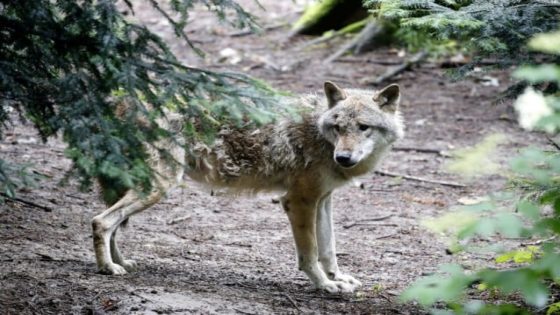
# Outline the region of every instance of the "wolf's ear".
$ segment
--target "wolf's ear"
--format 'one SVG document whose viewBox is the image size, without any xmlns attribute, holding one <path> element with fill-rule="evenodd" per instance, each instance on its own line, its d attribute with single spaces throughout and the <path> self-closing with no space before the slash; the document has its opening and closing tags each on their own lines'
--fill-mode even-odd
<svg viewBox="0 0 560 315">
<path fill-rule="evenodd" d="M 347 98 L 346 93 L 340 88 L 335 84 L 327 80 L 324 84 L 324 91 L 327 98 L 328 104 L 329 109 L 335 106 L 337 102 L 338 102 Z"/>
<path fill-rule="evenodd" d="M 400 98 L 400 87 L 396 84 L 392 84 L 375 93 L 373 99 L 379 106 L 380 109 L 387 112 L 394 113 L 397 109 L 399 104 Z"/>
</svg>

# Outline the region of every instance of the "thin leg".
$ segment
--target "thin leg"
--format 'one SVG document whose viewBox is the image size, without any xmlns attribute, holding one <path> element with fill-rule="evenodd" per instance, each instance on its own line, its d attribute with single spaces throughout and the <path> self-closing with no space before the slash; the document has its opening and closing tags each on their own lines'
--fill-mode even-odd
<svg viewBox="0 0 560 315">
<path fill-rule="evenodd" d="M 351 292 L 354 288 L 346 282 L 330 280 L 319 265 L 316 232 L 316 220 L 318 200 L 310 200 L 304 197 L 297 195 L 289 194 L 283 198 L 282 203 L 290 221 L 296 246 L 299 269 L 305 272 L 316 288 L 325 290 L 332 293 L 343 292 Z"/>
<path fill-rule="evenodd" d="M 143 198 L 133 191 L 129 191 L 122 199 L 99 215 L 93 218 L 92 222 L 94 246 L 98 268 L 100 273 L 107 274 L 121 275 L 127 273 L 124 267 L 114 262 L 112 258 L 110 249 L 111 237 L 114 233 L 116 229 L 125 219 L 134 214 L 148 208 L 160 200 L 164 193 L 162 190 L 156 190 L 148 195 L 147 197 Z"/>
<path fill-rule="evenodd" d="M 337 263 L 333 219 L 331 203 L 331 195 L 330 193 L 321 199 L 318 206 L 317 219 L 317 235 L 319 258 L 320 265 L 330 280 L 343 281 L 352 285 L 354 289 L 361 286 L 362 284 L 352 276 L 343 274 L 340 271 Z"/>
<path fill-rule="evenodd" d="M 110 241 L 110 249 L 111 255 L 113 262 L 123 267 L 124 267 L 127 272 L 135 271 L 137 267 L 137 263 L 133 260 L 128 259 L 128 260 L 123 257 L 122 253 L 121 253 L 117 243 L 117 231 L 122 227 L 117 227 L 111 236 Z"/>
</svg>

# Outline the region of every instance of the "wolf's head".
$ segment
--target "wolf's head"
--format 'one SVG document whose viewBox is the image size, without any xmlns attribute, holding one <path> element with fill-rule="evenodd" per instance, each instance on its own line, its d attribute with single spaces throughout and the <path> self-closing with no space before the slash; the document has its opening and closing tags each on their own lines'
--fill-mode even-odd
<svg viewBox="0 0 560 315">
<path fill-rule="evenodd" d="M 321 115 L 318 122 L 320 131 L 325 138 L 334 146 L 333 158 L 337 164 L 345 168 L 351 168 L 366 161 L 373 162 L 394 142 L 404 135 L 404 128 L 399 112 L 400 90 L 398 85 L 392 84 L 378 91 L 370 91 L 349 89 L 343 90 L 333 83 L 328 81 L 323 85 L 329 109 Z"/>
</svg>

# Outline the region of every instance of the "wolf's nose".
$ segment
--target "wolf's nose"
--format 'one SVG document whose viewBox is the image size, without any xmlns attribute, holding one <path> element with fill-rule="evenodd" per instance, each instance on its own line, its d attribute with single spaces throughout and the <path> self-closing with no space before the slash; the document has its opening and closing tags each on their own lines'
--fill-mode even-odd
<svg viewBox="0 0 560 315">
<path fill-rule="evenodd" d="M 344 152 L 340 152 L 336 153 L 335 158 L 336 162 L 342 166 L 345 167 L 350 167 L 356 164 L 356 162 L 352 161 L 351 156 L 351 152 L 343 151 Z"/>
</svg>

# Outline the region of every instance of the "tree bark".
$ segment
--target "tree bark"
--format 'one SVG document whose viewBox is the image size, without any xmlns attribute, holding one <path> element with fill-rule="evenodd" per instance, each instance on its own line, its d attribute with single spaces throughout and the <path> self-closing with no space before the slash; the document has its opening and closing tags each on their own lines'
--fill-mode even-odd
<svg viewBox="0 0 560 315">
<path fill-rule="evenodd" d="M 304 12 L 300 19 L 295 23 L 291 33 L 292 36 L 297 34 L 318 35 L 330 30 L 337 30 L 342 28 L 349 24 L 362 20 L 368 16 L 367 10 L 363 8 L 361 0 L 322 0 L 310 5 Z"/>
</svg>

